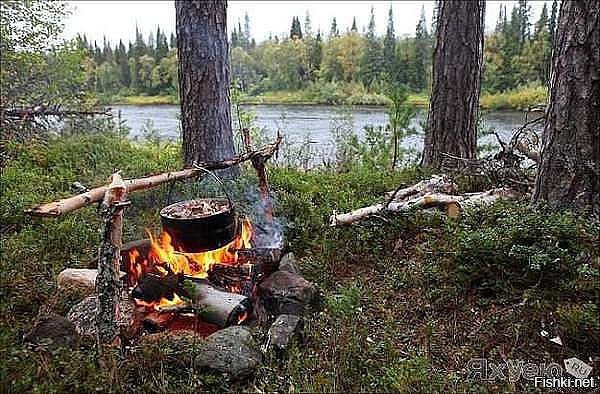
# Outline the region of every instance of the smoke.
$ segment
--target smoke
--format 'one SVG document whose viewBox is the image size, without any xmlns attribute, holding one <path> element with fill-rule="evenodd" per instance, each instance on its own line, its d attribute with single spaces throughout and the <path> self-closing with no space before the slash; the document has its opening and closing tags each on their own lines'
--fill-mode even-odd
<svg viewBox="0 0 600 394">
<path fill-rule="evenodd" d="M 255 230 L 254 237 L 254 243 L 256 247 L 265 248 L 283 248 L 284 244 L 284 220 L 276 217 L 270 217 L 267 213 L 267 207 L 264 200 L 261 199 L 256 187 L 250 187 L 245 190 L 243 201 L 246 203 L 241 207 L 240 214 L 248 216 L 252 221 Z M 277 202 L 271 192 L 271 205 L 273 209 Z"/>
</svg>

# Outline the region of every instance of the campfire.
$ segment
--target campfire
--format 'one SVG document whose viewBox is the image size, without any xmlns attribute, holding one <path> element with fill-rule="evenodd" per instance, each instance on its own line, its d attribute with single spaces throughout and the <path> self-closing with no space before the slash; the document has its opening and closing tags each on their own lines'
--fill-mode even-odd
<svg viewBox="0 0 600 394">
<path fill-rule="evenodd" d="M 312 284 L 301 277 L 292 253 L 285 253 L 282 228 L 273 215 L 264 162 L 273 155 L 282 140 L 280 135 L 274 143 L 252 151 L 248 133 L 244 133 L 247 153 L 222 161 L 198 163 L 191 168 L 134 179 L 123 179 L 119 172 L 112 174 L 109 184 L 89 189 L 83 188 L 80 194 L 27 209 L 29 215 L 55 218 L 100 201 L 99 212 L 103 221 L 102 236 L 98 256 L 87 268 L 67 268 L 58 275 L 57 282 L 60 290 L 72 289 L 85 298 L 73 306 L 66 317 L 80 336 L 95 339 L 99 349 L 144 339 L 149 334 L 164 331 L 184 331 L 197 333 L 208 338 L 238 334 L 245 338 L 250 328 L 261 330 L 270 326 L 267 347 L 286 348 L 301 325 L 300 315 L 319 306 L 319 290 Z M 163 208 L 160 212 L 162 231 L 157 235 L 147 230 L 148 238 L 124 243 L 122 237 L 124 210 L 131 203 L 128 199 L 129 193 L 155 187 L 165 183 L 197 178 L 203 175 L 211 175 L 222 188 L 226 198 L 200 198 L 182 201 Z M 249 160 L 259 176 L 260 207 L 251 220 L 237 211 L 222 182 L 211 170 L 227 168 Z M 238 349 L 237 341 L 232 350 Z"/>
<path fill-rule="evenodd" d="M 236 231 L 233 240 L 218 248 L 201 252 L 185 250 L 185 244 L 173 236 L 165 229 L 156 237 L 148 231 L 149 239 L 128 250 L 122 250 L 122 265 L 126 273 L 125 281 L 130 295 L 136 306 L 138 316 L 150 330 L 176 328 L 174 329 L 190 328 L 189 325 L 212 326 L 213 330 L 231 325 L 242 324 L 252 317 L 253 305 L 256 301 L 256 287 L 262 277 L 275 269 L 280 255 L 279 249 L 256 248 L 253 243 L 254 227 L 248 218 L 236 220 Z M 188 327 L 182 324 L 182 320 L 189 321 Z"/>
</svg>

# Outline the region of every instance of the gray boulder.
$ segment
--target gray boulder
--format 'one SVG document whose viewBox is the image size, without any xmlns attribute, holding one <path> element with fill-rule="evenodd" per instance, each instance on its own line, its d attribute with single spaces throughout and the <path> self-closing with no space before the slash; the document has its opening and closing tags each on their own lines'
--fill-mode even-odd
<svg viewBox="0 0 600 394">
<path fill-rule="evenodd" d="M 235 380 L 243 379 L 252 375 L 262 360 L 261 352 L 259 352 L 248 328 L 241 326 L 233 326 L 220 330 L 207 337 L 205 341 L 202 345 L 203 349 L 200 354 L 196 357 L 195 362 L 196 367 L 214 370 L 225 374 Z"/>
<path fill-rule="evenodd" d="M 302 327 L 302 319 L 298 316 L 285 314 L 279 316 L 271 326 L 268 333 L 268 346 L 273 348 L 277 351 L 286 351 L 290 346 L 294 339 L 299 338 Z"/>
</svg>

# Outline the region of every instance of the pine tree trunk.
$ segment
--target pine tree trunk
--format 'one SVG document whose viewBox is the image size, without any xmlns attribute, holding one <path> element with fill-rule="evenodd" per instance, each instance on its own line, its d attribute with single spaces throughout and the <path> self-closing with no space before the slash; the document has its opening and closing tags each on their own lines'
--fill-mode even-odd
<svg viewBox="0 0 600 394">
<path fill-rule="evenodd" d="M 456 161 L 442 154 L 446 153 L 463 158 L 476 158 L 476 152 L 478 111 L 483 55 L 484 11 L 484 0 L 470 1 L 449 0 L 440 2 L 433 63 L 433 82 L 425 135 L 422 165 L 436 167 L 447 165 L 456 166 Z"/>
<path fill-rule="evenodd" d="M 197 161 L 211 161 L 232 158 L 234 153 L 229 91 L 230 79 L 229 53 L 226 26 L 226 16 L 227 2 L 223 0 L 179 0 L 175 2 L 176 12 L 176 24 L 179 68 L 179 84 L 181 108 L 181 119 L 183 143 L 183 158 L 188 167 Z"/>
<path fill-rule="evenodd" d="M 540 162 L 533 197 L 534 201 L 545 200 L 556 206 L 566 205 L 575 202 L 600 212 L 600 36 L 600 3 L 596 0 L 579 0 L 577 1 L 564 1 L 561 7 L 557 31 L 554 44 L 553 65 L 550 86 L 550 100 L 546 115 L 546 123 L 542 138 L 542 146 Z"/>
</svg>

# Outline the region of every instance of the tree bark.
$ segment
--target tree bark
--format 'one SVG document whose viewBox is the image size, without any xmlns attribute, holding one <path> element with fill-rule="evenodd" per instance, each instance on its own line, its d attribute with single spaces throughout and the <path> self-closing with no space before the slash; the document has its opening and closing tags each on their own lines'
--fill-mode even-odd
<svg viewBox="0 0 600 394">
<path fill-rule="evenodd" d="M 577 1 L 564 1 L 561 7 L 558 28 L 554 43 L 553 66 L 550 85 L 549 104 L 546 114 L 546 123 L 542 138 L 542 147 L 537 177 L 533 194 L 533 201 L 545 200 L 556 206 L 562 206 L 574 203 L 591 208 L 596 212 L 600 211 L 600 3 L 596 0 L 581 0 Z"/>
<path fill-rule="evenodd" d="M 440 2 L 433 63 L 433 81 L 423 151 L 422 165 L 431 167 L 456 166 L 459 161 L 444 156 L 443 153 L 448 153 L 458 157 L 471 159 L 476 157 L 477 125 L 483 54 L 484 10 L 484 0 L 470 1 L 449 0 Z"/>
<path fill-rule="evenodd" d="M 229 51 L 227 38 L 226 19 L 227 2 L 223 0 L 177 0 L 175 4 L 176 10 L 176 24 L 179 70 L 179 84 L 181 108 L 181 119 L 183 142 L 183 156 L 186 166 L 191 166 L 197 161 L 216 161 L 235 156 L 232 131 L 229 89 L 230 81 Z"/>
</svg>

